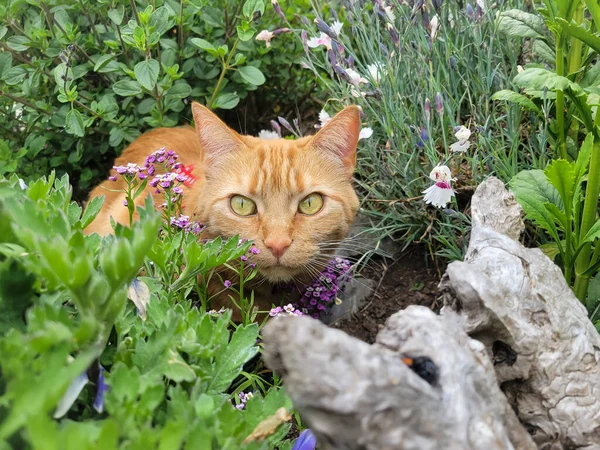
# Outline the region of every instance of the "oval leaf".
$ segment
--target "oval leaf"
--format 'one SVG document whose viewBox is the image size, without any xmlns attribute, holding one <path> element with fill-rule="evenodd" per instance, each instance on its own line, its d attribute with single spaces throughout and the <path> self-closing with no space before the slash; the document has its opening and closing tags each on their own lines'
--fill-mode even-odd
<svg viewBox="0 0 600 450">
<path fill-rule="evenodd" d="M 527 97 L 523 95 L 513 91 L 507 90 L 502 90 L 495 93 L 492 97 L 493 100 L 500 100 L 509 102 L 517 104 L 525 108 L 538 112 L 540 112 L 539 108 Z"/>
<path fill-rule="evenodd" d="M 251 66 L 245 66 L 241 68 L 240 67 L 239 72 L 243 79 L 248 83 L 255 85 L 262 85 L 266 81 L 264 75 L 260 70 L 255 67 Z"/>
<path fill-rule="evenodd" d="M 134 66 L 134 71 L 137 81 L 145 88 L 149 90 L 153 90 L 157 82 L 160 69 L 159 62 L 153 59 L 142 61 Z"/>
<path fill-rule="evenodd" d="M 543 27 L 544 23 L 542 18 L 538 15 L 525 12 L 517 9 L 510 10 L 500 13 L 498 20 L 498 30 L 509 36 L 519 37 L 536 38 L 542 37 Z"/>
<path fill-rule="evenodd" d="M 513 81 L 517 86 L 530 90 L 534 90 L 541 91 L 545 88 L 552 91 L 571 89 L 576 92 L 582 91 L 581 87 L 577 84 L 570 81 L 568 78 L 560 76 L 553 72 L 540 68 L 529 68 L 516 75 Z"/>
<path fill-rule="evenodd" d="M 113 86 L 113 91 L 118 95 L 127 97 L 128 96 L 133 96 L 142 93 L 141 85 L 136 81 L 130 80 L 122 80 L 117 82 Z"/>
<path fill-rule="evenodd" d="M 72 134 L 79 137 L 83 137 L 85 129 L 83 119 L 79 111 L 72 108 L 66 115 L 65 124 L 65 129 L 67 133 Z"/>
</svg>

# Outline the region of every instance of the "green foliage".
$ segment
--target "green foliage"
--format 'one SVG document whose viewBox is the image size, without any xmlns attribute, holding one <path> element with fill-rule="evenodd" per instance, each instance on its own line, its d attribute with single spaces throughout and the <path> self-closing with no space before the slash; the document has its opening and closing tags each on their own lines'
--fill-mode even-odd
<svg viewBox="0 0 600 450">
<path fill-rule="evenodd" d="M 0 306 L 3 312 L 0 325 L 0 448 L 43 449 L 81 448 L 100 449 L 200 448 L 205 449 L 257 449 L 290 448 L 290 442 L 282 442 L 292 425 L 282 424 L 264 441 L 241 444 L 260 422 L 282 407 L 291 410 L 291 402 L 281 389 L 251 371 L 246 364 L 258 354 L 258 324 L 231 326 L 231 312 L 207 312 L 207 286 L 198 282 L 197 275 L 208 281 L 219 266 L 236 262 L 248 251 L 250 243 L 240 244 L 238 238 L 199 243 L 190 232 L 158 232 L 162 219 L 150 200 L 138 210 L 141 219 L 130 228 L 117 225 L 114 235 L 101 239 L 96 235 L 85 235 L 81 231 L 99 211 L 101 200 L 90 202 L 84 212 L 71 198 L 72 190 L 66 176 L 56 180 L 53 174 L 22 189 L 18 178 L 0 179 Z M 250 386 L 255 394 L 241 411 L 233 406 L 240 401 L 237 394 Z M 67 418 L 57 421 L 49 417 L 62 415 L 56 405 L 64 403 L 68 391 L 74 402 L 68 409 Z M 108 386 L 101 408 L 95 400 L 102 373 Z M 190 292 L 198 292 L 199 302 L 190 300 Z M 84 378 L 79 390 L 72 389 Z M 146 314 L 138 310 L 143 302 Z"/>
<path fill-rule="evenodd" d="M 10 0 L 0 5 L 0 108 L 0 176 L 18 171 L 27 180 L 55 169 L 59 174 L 68 173 L 77 182 L 75 195 L 79 198 L 104 175 L 105 169 L 127 144 L 150 128 L 188 124 L 192 118 L 189 107 L 191 100 L 201 101 L 214 109 L 232 109 L 260 86 L 274 91 L 258 97 L 257 110 L 281 109 L 283 101 L 293 106 L 298 99 L 312 92 L 312 75 L 298 66 L 290 68 L 303 47 L 290 36 L 281 35 L 273 45 L 274 55 L 260 42 L 253 40 L 258 30 L 276 28 L 280 19 L 263 1 L 167 0 L 131 2 L 127 0 L 70 2 L 61 0 L 35 1 Z M 301 8 L 307 2 L 301 2 L 293 8 Z M 274 69 L 285 65 L 285 71 Z"/>
</svg>

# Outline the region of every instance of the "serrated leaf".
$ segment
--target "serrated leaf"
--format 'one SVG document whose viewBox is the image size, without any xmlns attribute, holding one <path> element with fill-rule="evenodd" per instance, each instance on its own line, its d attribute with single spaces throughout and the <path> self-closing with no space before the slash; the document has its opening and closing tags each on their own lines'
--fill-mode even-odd
<svg viewBox="0 0 600 450">
<path fill-rule="evenodd" d="M 544 22 L 542 18 L 538 15 L 529 13 L 516 9 L 512 9 L 499 14 L 498 23 L 498 30 L 509 36 L 517 37 L 538 38 L 542 37 Z"/>
<path fill-rule="evenodd" d="M 65 120 L 65 130 L 69 133 L 82 138 L 85 134 L 85 126 L 80 112 L 75 109 L 71 109 L 67 114 Z"/>
<path fill-rule="evenodd" d="M 529 109 L 539 113 L 540 111 L 539 107 L 532 101 L 527 97 L 523 95 L 513 91 L 509 90 L 502 90 L 493 94 L 492 99 L 505 101 L 517 104 L 527 109 Z"/>
<path fill-rule="evenodd" d="M 137 81 L 131 80 L 122 80 L 117 82 L 113 86 L 113 91 L 118 95 L 127 97 L 128 96 L 134 96 L 143 92 L 140 85 Z"/>
<path fill-rule="evenodd" d="M 245 66 L 238 69 L 240 74 L 245 81 L 251 84 L 258 86 L 263 84 L 266 80 L 263 74 L 260 70 L 255 67 L 251 66 Z"/>
<path fill-rule="evenodd" d="M 82 229 L 85 229 L 94 219 L 100 211 L 104 202 L 104 195 L 99 197 L 94 197 L 87 203 L 86 208 L 81 219 L 81 223 Z"/>
<path fill-rule="evenodd" d="M 561 18 L 557 18 L 557 23 L 561 28 L 563 32 L 580 40 L 586 44 L 598 53 L 600 53 L 600 39 L 597 35 L 592 33 L 583 26 L 568 22 Z"/>
<path fill-rule="evenodd" d="M 160 69 L 160 64 L 154 59 L 140 61 L 134 68 L 134 72 L 137 80 L 143 87 L 149 90 L 153 90 L 157 82 Z"/>
</svg>

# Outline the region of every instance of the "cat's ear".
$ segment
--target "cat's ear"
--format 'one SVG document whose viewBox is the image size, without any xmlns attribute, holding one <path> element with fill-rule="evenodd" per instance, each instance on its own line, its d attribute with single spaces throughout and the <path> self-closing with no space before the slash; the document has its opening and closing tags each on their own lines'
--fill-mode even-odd
<svg viewBox="0 0 600 450">
<path fill-rule="evenodd" d="M 196 102 L 192 102 L 192 111 L 197 135 L 204 152 L 206 158 L 212 160 L 243 147 L 244 145 L 240 137 L 235 131 L 230 128 L 218 117 L 206 107 Z"/>
<path fill-rule="evenodd" d="M 319 131 L 312 139 L 310 145 L 322 152 L 327 152 L 339 159 L 350 172 L 354 170 L 356 163 L 356 151 L 360 130 L 360 107 L 353 105 L 345 108 L 337 114 L 323 127 Z"/>
</svg>

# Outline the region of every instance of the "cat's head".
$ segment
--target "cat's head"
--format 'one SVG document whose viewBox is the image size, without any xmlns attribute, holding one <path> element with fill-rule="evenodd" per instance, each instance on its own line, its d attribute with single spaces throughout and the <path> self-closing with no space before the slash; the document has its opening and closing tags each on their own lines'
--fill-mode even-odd
<svg viewBox="0 0 600 450">
<path fill-rule="evenodd" d="M 360 128 L 360 109 L 355 106 L 346 107 L 314 135 L 295 140 L 275 139 L 262 139 L 240 135 L 226 126 L 223 122 L 205 107 L 194 102 L 192 106 L 197 133 L 203 151 L 204 170 L 206 178 L 196 209 L 199 218 L 205 222 L 207 235 L 229 237 L 237 234 L 254 241 L 260 253 L 252 257 L 259 267 L 259 274 L 271 282 L 281 282 L 314 277 L 331 257 L 339 241 L 346 237 L 360 204 L 352 185 L 352 176 L 356 161 L 356 150 Z"/>
</svg>

